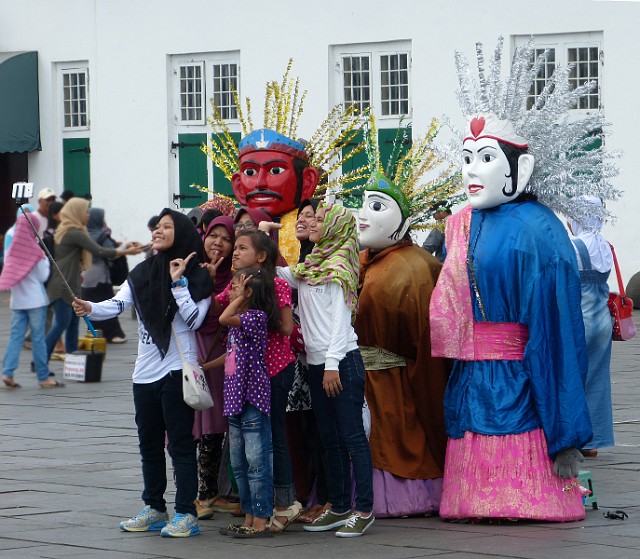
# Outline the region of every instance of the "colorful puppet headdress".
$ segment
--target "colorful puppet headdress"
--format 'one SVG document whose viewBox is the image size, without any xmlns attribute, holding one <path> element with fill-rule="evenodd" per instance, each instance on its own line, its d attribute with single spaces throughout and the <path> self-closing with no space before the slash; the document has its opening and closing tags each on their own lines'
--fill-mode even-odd
<svg viewBox="0 0 640 559">
<path fill-rule="evenodd" d="M 361 152 L 364 147 L 361 143 L 347 154 L 342 155 L 342 148 L 355 140 L 361 128 L 361 119 L 354 104 L 344 109 L 341 104 L 335 106 L 308 141 L 296 139 L 299 119 L 302 114 L 306 91 L 301 92 L 299 78 L 291 78 L 290 73 L 293 62 L 291 58 L 281 82 L 271 81 L 266 84 L 263 128 L 255 129 L 252 119 L 250 98 L 246 98 L 244 110 L 235 90 L 233 93 L 242 129 L 242 138 L 238 147 L 235 143 L 227 124 L 212 99 L 213 115 L 209 122 L 218 138 L 211 146 L 202 148 L 229 180 L 239 169 L 239 155 L 263 149 L 281 151 L 308 162 L 310 166 L 318 169 L 320 173 L 319 182 L 315 195 L 320 197 L 328 189 L 356 181 L 364 177 L 364 169 L 359 168 L 347 173 L 336 175 L 344 162 Z"/>
<path fill-rule="evenodd" d="M 612 186 L 610 179 L 617 175 L 618 171 L 611 159 L 620 155 L 606 151 L 602 145 L 605 125 L 603 114 L 597 113 L 576 119 L 569 111 L 576 107 L 579 98 L 592 90 L 595 84 L 588 83 L 573 89 L 569 82 L 570 67 L 557 69 L 532 107 L 528 109 L 531 87 L 547 59 L 547 52 L 536 58 L 533 39 L 516 48 L 508 78 L 503 82 L 501 75 L 503 40 L 500 36 L 487 75 L 482 44 L 476 43 L 478 76 L 472 75 L 467 59 L 457 51 L 455 59 L 459 82 L 458 98 L 463 113 L 468 120 L 464 137 L 473 136 L 481 127 L 481 119 L 484 119 L 484 130 L 513 145 L 528 144 L 527 150 L 535 159 L 534 170 L 525 191 L 536 195 L 540 202 L 580 223 L 586 223 L 591 218 L 607 219 L 613 217 L 605 208 L 584 202 L 584 195 L 596 196 L 604 200 L 615 200 L 622 194 Z M 512 123 L 509 128 L 504 122 Z"/>
<path fill-rule="evenodd" d="M 413 229 L 424 229 L 433 227 L 435 223 L 428 224 L 436 210 L 436 204 L 446 200 L 452 205 L 464 197 L 456 194 L 463 188 L 460 174 L 457 170 L 457 164 L 450 160 L 446 152 L 435 146 L 434 140 L 441 126 L 434 118 L 425 136 L 415 139 L 407 151 L 401 149 L 411 135 L 409 126 L 400 129 L 387 164 L 383 167 L 380 154 L 375 118 L 370 114 L 363 132 L 370 176 L 367 183 L 358 189 L 378 191 L 391 196 L 398 204 L 404 217 L 409 220 Z M 343 189 L 336 194 L 343 196 L 353 193 L 356 189 Z"/>
</svg>

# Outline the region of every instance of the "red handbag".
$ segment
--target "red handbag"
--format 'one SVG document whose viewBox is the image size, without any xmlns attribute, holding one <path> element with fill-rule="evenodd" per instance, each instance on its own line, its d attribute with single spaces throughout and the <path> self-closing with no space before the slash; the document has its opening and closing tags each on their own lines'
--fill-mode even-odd
<svg viewBox="0 0 640 559">
<path fill-rule="evenodd" d="M 609 308 L 613 321 L 612 337 L 614 341 L 626 341 L 635 337 L 636 333 L 636 327 L 632 317 L 633 305 L 632 298 L 626 297 L 621 275 L 614 247 L 610 244 L 613 256 L 620 293 L 610 292 L 608 303 Z"/>
</svg>

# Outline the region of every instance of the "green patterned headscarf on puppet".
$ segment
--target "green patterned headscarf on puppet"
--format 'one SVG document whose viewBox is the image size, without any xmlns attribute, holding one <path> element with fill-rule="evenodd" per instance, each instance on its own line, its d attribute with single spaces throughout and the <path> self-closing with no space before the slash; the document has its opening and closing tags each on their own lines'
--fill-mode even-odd
<svg viewBox="0 0 640 559">
<path fill-rule="evenodd" d="M 329 205 L 323 203 L 317 208 L 326 210 L 322 231 L 322 237 L 304 261 L 291 269 L 294 277 L 304 281 L 310 285 L 319 285 L 330 282 L 336 282 L 341 286 L 347 304 L 354 314 L 357 309 L 357 285 L 359 269 L 359 254 L 357 240 L 357 227 L 355 217 L 347 208 L 337 204 Z"/>
</svg>

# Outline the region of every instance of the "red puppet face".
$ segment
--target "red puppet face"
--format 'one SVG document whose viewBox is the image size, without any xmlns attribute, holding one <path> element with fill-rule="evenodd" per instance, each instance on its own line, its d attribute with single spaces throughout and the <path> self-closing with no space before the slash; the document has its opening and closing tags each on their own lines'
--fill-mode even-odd
<svg viewBox="0 0 640 559">
<path fill-rule="evenodd" d="M 266 210 L 274 219 L 296 208 L 300 200 L 311 196 L 317 184 L 318 170 L 308 167 L 303 169 L 301 179 L 302 184 L 298 185 L 298 179 L 294 165 L 294 156 L 279 151 L 263 150 L 249 153 L 239 156 L 240 170 L 232 176 L 232 185 L 235 196 L 241 204 L 252 208 Z"/>
</svg>

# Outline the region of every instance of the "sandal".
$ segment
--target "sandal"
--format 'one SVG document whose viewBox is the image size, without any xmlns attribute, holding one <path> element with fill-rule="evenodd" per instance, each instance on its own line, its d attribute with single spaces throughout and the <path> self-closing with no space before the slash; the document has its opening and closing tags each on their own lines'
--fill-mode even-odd
<svg viewBox="0 0 640 559">
<path fill-rule="evenodd" d="M 41 383 L 39 383 L 40 388 L 48 389 L 49 388 L 60 388 L 65 386 L 65 384 L 61 382 L 51 378 L 50 379 Z"/>
<path fill-rule="evenodd" d="M 14 389 L 15 388 L 21 388 L 21 385 L 16 382 L 13 378 L 7 377 L 6 376 L 2 378 L 2 380 L 6 388 Z"/>
<path fill-rule="evenodd" d="M 324 508 L 328 505 L 323 506 L 319 504 L 314 505 L 303 514 L 299 516 L 298 521 L 304 523 L 311 523 L 317 518 L 327 509 Z"/>
<path fill-rule="evenodd" d="M 270 520 L 269 528 L 274 533 L 283 533 L 289 526 L 292 523 L 299 517 L 302 511 L 302 506 L 300 502 L 296 501 L 285 510 L 279 511 L 274 509 L 274 513 Z M 276 519 L 281 517 L 286 519 L 284 524 Z"/>
<path fill-rule="evenodd" d="M 217 496 L 210 500 L 208 505 L 213 511 L 221 513 L 227 513 L 236 510 L 238 507 L 238 503 L 234 502 L 230 502 L 222 496 Z"/>
</svg>

